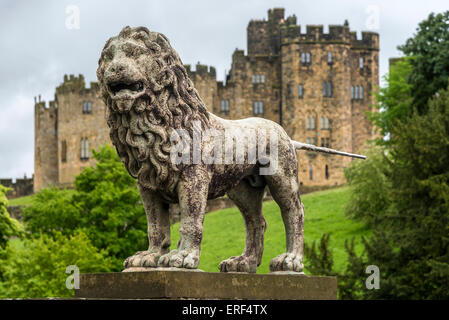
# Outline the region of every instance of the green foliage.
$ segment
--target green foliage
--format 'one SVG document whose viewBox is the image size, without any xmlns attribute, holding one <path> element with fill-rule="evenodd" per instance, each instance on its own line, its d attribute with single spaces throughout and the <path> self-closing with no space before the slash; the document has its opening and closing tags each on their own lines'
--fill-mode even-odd
<svg viewBox="0 0 449 320">
<path fill-rule="evenodd" d="M 50 236 L 43 234 L 35 239 L 24 239 L 20 247 L 7 246 L 6 251 L 6 258 L 0 266 L 0 270 L 4 275 L 4 281 L 0 283 L 0 297 L 7 298 L 69 297 L 74 295 L 74 291 L 66 288 L 66 279 L 69 275 L 65 269 L 70 265 L 78 266 L 80 273 L 97 272 L 107 272 L 112 270 L 112 261 L 106 257 L 106 253 L 95 248 L 86 235 L 77 230 L 71 237 L 66 237 L 57 231 Z"/>
<path fill-rule="evenodd" d="M 386 164 L 388 161 L 383 148 L 374 145 L 367 153 L 367 159 L 363 161 L 353 161 L 352 165 L 345 170 L 345 175 L 351 188 L 350 198 L 345 208 L 345 214 L 350 218 L 362 221 L 371 227 L 375 225 L 378 221 L 382 219 L 382 215 L 390 204 L 390 196 L 391 184 L 387 178 L 387 171 Z"/>
<path fill-rule="evenodd" d="M 404 45 L 397 47 L 407 56 L 415 56 L 411 62 L 413 69 L 408 80 L 411 85 L 411 94 L 413 98 L 413 104 L 420 114 L 425 114 L 428 109 L 428 100 L 435 95 L 438 90 L 444 89 L 448 86 L 449 72 L 449 11 L 437 14 L 431 13 L 428 18 L 420 23 L 414 36 L 406 41 Z"/>
<path fill-rule="evenodd" d="M 384 77 L 386 84 L 386 86 L 380 89 L 376 96 L 378 112 L 371 113 L 370 118 L 376 126 L 380 130 L 381 138 L 377 139 L 377 143 L 382 144 L 390 145 L 391 140 L 383 140 L 383 137 L 388 135 L 395 126 L 397 122 L 408 118 L 412 113 L 412 96 L 411 98 L 412 85 L 407 82 L 413 69 L 411 62 L 414 57 L 407 57 L 397 61 L 394 65 L 391 65 L 389 74 Z"/>
<path fill-rule="evenodd" d="M 20 224 L 16 220 L 11 218 L 6 208 L 8 201 L 6 195 L 8 188 L 4 187 L 5 186 L 0 185 L 0 250 L 5 248 L 10 237 L 20 235 Z"/>
<path fill-rule="evenodd" d="M 365 255 L 359 256 L 353 255 L 353 261 L 349 261 L 348 266 L 353 272 L 348 274 L 347 280 L 355 282 L 360 278 L 360 266 L 375 265 L 379 267 L 381 274 L 380 289 L 370 291 L 361 289 L 353 290 L 352 297 L 368 299 L 449 299 L 449 136 L 449 90 L 442 90 L 436 98 L 430 100 L 427 113 L 423 115 L 416 113 L 404 122 L 399 122 L 392 132 L 395 136 L 388 161 L 381 162 L 385 169 L 381 171 L 386 179 L 387 201 L 379 204 L 379 217 L 373 225 L 373 236 L 364 240 Z M 357 197 L 353 199 L 353 205 L 363 207 L 372 192 L 367 188 L 359 188 Z M 370 184 L 374 186 L 377 180 L 368 174 L 367 179 L 374 179 Z M 378 204 L 372 204 L 373 209 Z M 372 197 L 373 202 L 377 197 Z"/>
<path fill-rule="evenodd" d="M 145 214 L 135 180 L 129 175 L 117 155 L 114 149 L 108 146 L 104 146 L 97 152 L 93 151 L 94 157 L 97 161 L 95 167 L 85 169 L 75 180 L 75 190 L 45 189 L 38 193 L 33 201 L 33 205 L 24 209 L 24 218 L 26 229 L 33 234 L 45 233 L 50 235 L 57 231 L 67 236 L 74 234 L 77 230 L 81 230 L 89 237 L 96 248 L 106 250 L 108 254 L 114 258 L 115 271 L 121 271 L 123 260 L 132 253 L 145 249 L 148 245 Z"/>
<path fill-rule="evenodd" d="M 310 246 L 304 243 L 304 255 L 306 258 L 306 266 L 309 271 L 314 275 L 334 275 L 333 268 L 333 256 L 332 252 L 329 248 L 330 234 L 328 233 L 324 233 L 317 248 L 315 239 Z"/>
</svg>

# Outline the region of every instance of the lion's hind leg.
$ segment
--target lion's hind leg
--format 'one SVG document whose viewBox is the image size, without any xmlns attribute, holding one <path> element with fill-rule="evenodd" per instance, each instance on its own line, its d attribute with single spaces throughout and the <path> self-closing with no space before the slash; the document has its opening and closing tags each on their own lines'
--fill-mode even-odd
<svg viewBox="0 0 449 320">
<path fill-rule="evenodd" d="M 303 268 L 303 237 L 304 215 L 304 207 L 300 198 L 299 189 L 296 172 L 292 172 L 286 176 L 265 176 L 273 198 L 279 206 L 281 211 L 286 233 L 286 239 L 287 251 L 271 260 L 270 265 L 270 271 L 285 271 L 302 272 Z"/>
<path fill-rule="evenodd" d="M 223 261 L 219 265 L 220 272 L 250 272 L 255 273 L 257 268 L 260 264 L 262 258 L 264 234 L 266 227 L 266 223 L 262 213 L 262 202 L 264 194 L 264 187 L 253 187 L 248 181 L 244 179 L 233 189 L 228 192 L 228 196 L 234 202 L 241 212 L 245 222 L 246 230 L 246 239 L 245 248 L 242 255 L 233 257 Z"/>
</svg>

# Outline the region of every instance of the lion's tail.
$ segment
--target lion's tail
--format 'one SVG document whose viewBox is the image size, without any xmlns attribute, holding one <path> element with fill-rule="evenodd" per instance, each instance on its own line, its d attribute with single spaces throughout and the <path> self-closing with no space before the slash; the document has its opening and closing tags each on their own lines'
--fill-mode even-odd
<svg viewBox="0 0 449 320">
<path fill-rule="evenodd" d="M 332 149 L 323 147 L 318 147 L 314 145 L 299 142 L 292 140 L 291 141 L 295 149 L 300 150 L 306 150 L 316 152 L 326 153 L 330 154 L 334 154 L 351 157 L 355 158 L 366 159 L 366 156 L 344 152 Z"/>
</svg>

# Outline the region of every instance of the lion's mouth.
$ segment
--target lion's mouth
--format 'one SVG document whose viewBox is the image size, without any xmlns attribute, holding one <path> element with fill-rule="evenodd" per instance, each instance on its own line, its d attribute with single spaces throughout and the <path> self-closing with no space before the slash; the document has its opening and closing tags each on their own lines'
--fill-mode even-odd
<svg viewBox="0 0 449 320">
<path fill-rule="evenodd" d="M 131 82 L 119 81 L 120 82 L 115 82 L 108 85 L 109 87 L 110 92 L 112 93 L 114 97 L 119 99 L 126 98 L 133 98 L 144 90 L 144 85 L 142 81 Z"/>
</svg>

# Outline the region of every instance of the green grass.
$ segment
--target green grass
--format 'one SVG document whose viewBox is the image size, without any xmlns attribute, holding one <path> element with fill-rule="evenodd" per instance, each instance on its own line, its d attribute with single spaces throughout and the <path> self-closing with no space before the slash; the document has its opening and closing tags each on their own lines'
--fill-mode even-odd
<svg viewBox="0 0 449 320">
<path fill-rule="evenodd" d="M 305 242 L 310 245 L 315 240 L 319 240 L 324 233 L 331 233 L 330 246 L 334 256 L 334 269 L 342 271 L 346 264 L 346 253 L 344 249 L 344 241 L 356 237 L 356 249 L 358 253 L 363 249 L 360 240 L 361 235 L 368 236 L 371 232 L 361 223 L 355 222 L 344 216 L 343 209 L 349 198 L 350 192 L 348 187 L 335 189 L 307 194 L 302 197 L 305 208 L 305 224 L 304 228 Z M 204 225 L 201 258 L 199 268 L 209 272 L 218 272 L 218 264 L 224 259 L 241 254 L 244 248 L 245 238 L 245 229 L 243 219 L 235 207 L 213 212 L 206 215 Z M 279 208 L 274 201 L 264 202 L 263 211 L 267 224 L 264 245 L 264 252 L 261 266 L 258 269 L 258 273 L 269 273 L 269 263 L 271 259 L 285 251 L 285 232 Z M 179 238 L 179 223 L 172 226 L 172 248 L 175 248 Z"/>
<path fill-rule="evenodd" d="M 33 204 L 34 199 L 36 196 L 36 194 L 31 194 L 33 195 L 26 196 L 10 199 L 8 199 L 8 206 L 29 206 Z M 71 189 L 66 189 L 69 193 L 73 192 L 74 194 L 75 190 Z"/>
<path fill-rule="evenodd" d="M 34 195 L 25 196 L 17 198 L 12 199 L 8 199 L 8 206 L 27 206 L 32 205 L 35 195 L 33 194 Z"/>
</svg>

